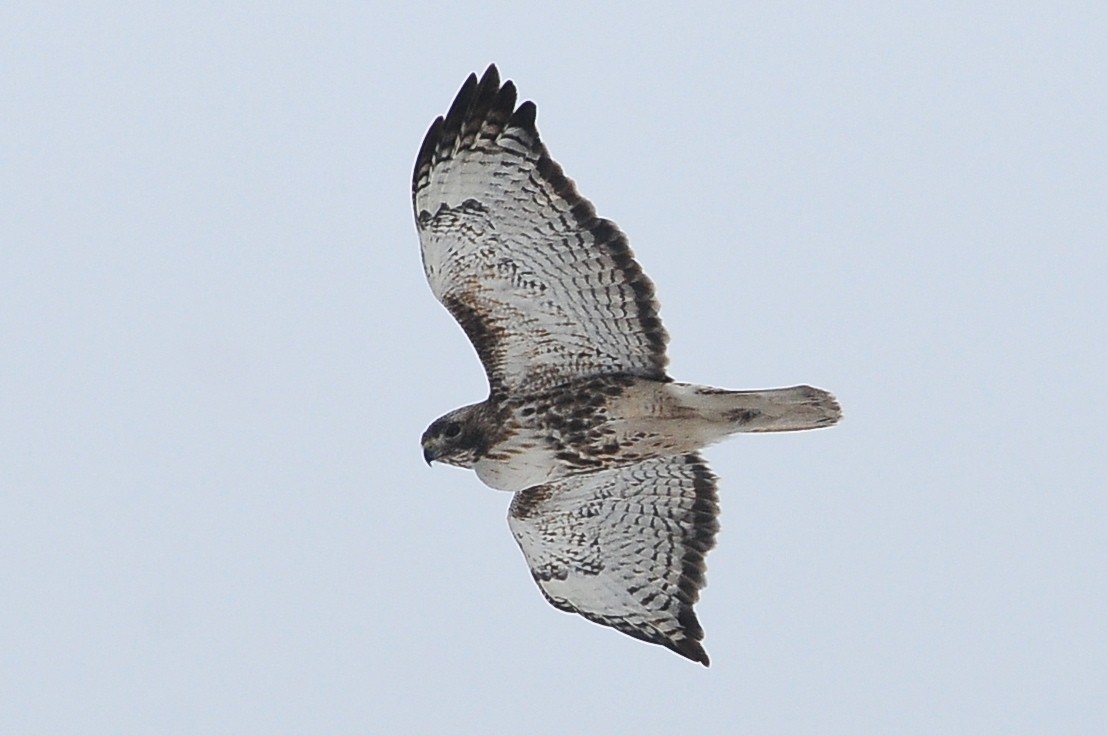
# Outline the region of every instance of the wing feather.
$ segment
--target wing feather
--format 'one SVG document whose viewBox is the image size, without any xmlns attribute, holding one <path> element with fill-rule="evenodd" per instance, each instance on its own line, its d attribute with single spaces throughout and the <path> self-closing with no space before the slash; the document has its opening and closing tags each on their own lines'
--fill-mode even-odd
<svg viewBox="0 0 1108 736">
<path fill-rule="evenodd" d="M 496 67 L 491 65 L 480 80 L 471 73 L 447 113 L 431 125 L 418 154 L 413 177 L 413 202 L 425 271 L 433 292 L 464 328 L 484 365 L 493 394 L 545 389 L 585 376 L 619 373 L 666 381 L 666 332 L 659 318 L 653 285 L 635 260 L 624 235 L 613 222 L 600 218 L 544 147 L 535 126 L 535 105 L 527 101 L 516 107 L 516 89 L 510 80 L 501 85 Z"/>
<path fill-rule="evenodd" d="M 705 555 L 713 547 L 718 527 L 718 502 L 715 477 L 699 454 L 655 458 L 631 466 L 570 477 L 516 493 L 509 510 L 509 525 L 540 588 L 550 604 L 645 641 L 659 644 L 706 666 L 710 663 L 701 643 L 704 634 L 693 608 L 705 583 Z"/>
</svg>

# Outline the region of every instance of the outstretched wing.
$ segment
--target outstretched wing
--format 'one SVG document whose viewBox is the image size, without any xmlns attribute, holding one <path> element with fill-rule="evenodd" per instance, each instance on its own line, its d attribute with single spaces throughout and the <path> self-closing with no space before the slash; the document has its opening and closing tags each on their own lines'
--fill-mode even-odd
<svg viewBox="0 0 1108 736">
<path fill-rule="evenodd" d="M 446 115 L 433 122 L 418 154 L 413 177 L 413 202 L 425 270 L 433 292 L 459 322 L 474 345 L 485 368 L 493 394 L 543 389 L 589 375 L 623 373 L 666 381 L 666 333 L 660 321 L 653 285 L 635 260 L 624 235 L 613 222 L 597 217 L 593 206 L 579 194 L 541 142 L 535 126 L 535 105 L 528 101 L 516 107 L 516 89 L 510 80 L 501 86 L 496 66 L 490 66 L 479 82 L 471 73 Z"/>
<path fill-rule="evenodd" d="M 707 667 L 710 661 L 700 642 L 704 635 L 693 608 L 705 583 L 705 556 L 714 544 L 719 507 L 714 476 L 699 454 L 655 458 L 635 465 L 570 477 L 516 493 L 509 509 L 509 525 L 543 594 L 552 605 L 647 642 L 659 644 Z"/>
</svg>

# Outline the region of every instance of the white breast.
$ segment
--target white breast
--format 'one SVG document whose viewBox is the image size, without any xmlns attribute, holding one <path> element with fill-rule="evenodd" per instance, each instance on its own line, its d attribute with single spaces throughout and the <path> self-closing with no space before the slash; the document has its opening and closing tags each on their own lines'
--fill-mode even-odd
<svg viewBox="0 0 1108 736">
<path fill-rule="evenodd" d="M 547 482 L 559 476 L 564 469 L 554 456 L 553 452 L 545 448 L 516 449 L 508 460 L 482 459 L 475 464 L 474 470 L 482 482 L 494 489 L 515 492 Z"/>
</svg>

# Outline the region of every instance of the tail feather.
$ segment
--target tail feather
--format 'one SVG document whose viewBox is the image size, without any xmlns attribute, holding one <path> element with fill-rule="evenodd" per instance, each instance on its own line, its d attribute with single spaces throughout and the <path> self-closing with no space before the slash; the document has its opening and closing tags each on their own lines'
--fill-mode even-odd
<svg viewBox="0 0 1108 736">
<path fill-rule="evenodd" d="M 827 392 L 810 386 L 802 385 L 793 387 L 751 391 L 734 391 L 697 386 L 694 390 L 696 408 L 712 419 L 729 423 L 733 432 L 773 432 L 806 430 L 832 426 L 839 421 L 842 415 L 841 409 L 834 396 Z"/>
</svg>

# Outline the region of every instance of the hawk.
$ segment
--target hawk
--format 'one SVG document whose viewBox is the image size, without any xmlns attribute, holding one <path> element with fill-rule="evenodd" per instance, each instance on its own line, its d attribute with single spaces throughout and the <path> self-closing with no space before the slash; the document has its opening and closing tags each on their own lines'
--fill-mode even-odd
<svg viewBox="0 0 1108 736">
<path fill-rule="evenodd" d="M 635 260 L 625 236 L 613 222 L 601 218 L 549 154 L 536 129 L 534 102 L 517 103 L 516 87 L 491 65 L 480 79 L 470 74 L 444 117 L 436 118 L 425 136 L 414 167 L 412 195 L 424 269 L 433 293 L 457 320 L 472 343 L 488 376 L 489 397 L 435 419 L 421 437 L 424 459 L 472 469 L 491 488 L 514 492 L 508 524 L 544 597 L 556 607 L 708 665 L 694 606 L 705 583 L 705 560 L 719 530 L 716 478 L 698 451 L 734 433 L 805 430 L 835 425 L 842 413 L 831 394 L 808 386 L 752 391 L 734 391 L 676 382 L 667 374 L 667 341 L 652 283 Z"/>
</svg>

